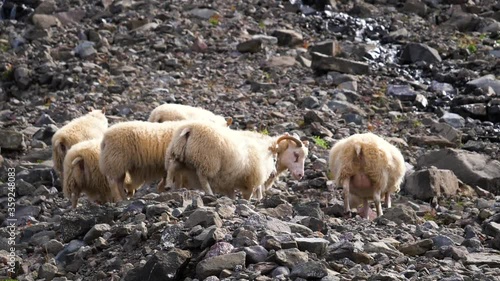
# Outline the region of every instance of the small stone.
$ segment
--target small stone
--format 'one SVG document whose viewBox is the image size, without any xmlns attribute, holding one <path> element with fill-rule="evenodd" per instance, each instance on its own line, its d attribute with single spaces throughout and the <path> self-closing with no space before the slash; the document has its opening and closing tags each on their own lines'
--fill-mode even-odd
<svg viewBox="0 0 500 281">
<path fill-rule="evenodd" d="M 245 264 L 246 253 L 243 251 L 239 251 L 241 252 L 227 254 L 209 258 L 203 260 L 198 263 L 196 267 L 196 275 L 202 280 L 212 275 L 218 275 L 222 270 L 227 269 L 232 270 L 238 266 L 244 266 Z"/>
<path fill-rule="evenodd" d="M 204 208 L 199 208 L 194 211 L 188 218 L 185 223 L 185 227 L 187 228 L 191 228 L 197 225 L 201 225 L 203 227 L 208 227 L 212 225 L 216 225 L 217 227 L 221 227 L 222 225 L 222 221 L 218 214 L 215 211 Z"/>
<path fill-rule="evenodd" d="M 292 272 L 290 273 L 290 277 L 293 278 L 295 277 L 308 279 L 311 278 L 322 278 L 328 275 L 327 268 L 324 263 L 323 263 L 319 261 L 308 261 L 304 263 L 302 263 L 297 265 L 292 268 Z"/>
<path fill-rule="evenodd" d="M 242 53 L 255 53 L 259 52 L 262 48 L 262 41 L 259 39 L 253 39 L 246 41 L 242 42 L 237 45 L 237 50 Z"/>
<path fill-rule="evenodd" d="M 38 278 L 41 278 L 46 280 L 49 281 L 53 280 L 53 279 L 56 275 L 58 271 L 58 268 L 54 265 L 48 263 L 44 263 L 39 269 L 38 274 Z"/>
<path fill-rule="evenodd" d="M 278 40 L 278 45 L 280 46 L 295 47 L 303 44 L 303 39 L 302 35 L 295 31 L 291 30 L 275 30 L 271 35 L 277 38 Z"/>
<path fill-rule="evenodd" d="M 299 251 L 301 250 L 294 248 L 290 248 L 292 249 L 277 250 L 275 258 L 277 263 L 286 266 L 290 268 L 292 268 L 297 265 L 306 262 L 308 259 L 308 255 L 304 252 Z"/>
</svg>

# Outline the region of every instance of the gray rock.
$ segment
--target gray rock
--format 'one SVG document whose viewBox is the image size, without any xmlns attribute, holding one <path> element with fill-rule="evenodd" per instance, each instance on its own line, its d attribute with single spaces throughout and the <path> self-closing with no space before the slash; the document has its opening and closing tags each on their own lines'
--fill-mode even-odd
<svg viewBox="0 0 500 281">
<path fill-rule="evenodd" d="M 288 249 L 280 250 L 276 251 L 275 257 L 276 261 L 278 264 L 292 268 L 297 265 L 305 262 L 309 259 L 307 253 L 303 252 L 296 248 L 290 248 L 292 249 Z"/>
<path fill-rule="evenodd" d="M 410 0 L 406 1 L 402 9 L 402 11 L 411 13 L 415 13 L 422 17 L 424 17 L 428 14 L 429 10 L 425 2 L 420 0 Z"/>
<path fill-rule="evenodd" d="M 55 239 L 51 239 L 43 245 L 44 250 L 51 254 L 55 255 L 61 251 L 64 247 L 64 246 L 62 243 Z"/>
<path fill-rule="evenodd" d="M 322 211 L 318 202 L 306 202 L 308 203 L 298 204 L 294 206 L 294 209 L 297 214 L 297 215 L 304 216 L 314 217 L 315 218 L 322 219 L 324 215 Z"/>
<path fill-rule="evenodd" d="M 53 280 L 56 275 L 58 271 L 58 268 L 54 265 L 47 263 L 45 263 L 39 268 L 38 273 L 38 278 L 42 278 L 48 281 L 49 281 Z"/>
<path fill-rule="evenodd" d="M 222 221 L 217 212 L 216 211 L 205 208 L 199 208 L 194 211 L 188 218 L 185 223 L 185 227 L 187 228 L 191 228 L 197 225 L 201 225 L 203 227 L 208 227 L 212 225 L 216 225 L 217 227 L 221 227 L 222 225 Z"/>
<path fill-rule="evenodd" d="M 500 80 L 497 80 L 493 74 L 489 74 L 467 82 L 467 86 L 469 86 L 472 88 L 479 88 L 485 90 L 483 91 L 487 91 L 490 86 L 498 96 L 500 93 Z"/>
<path fill-rule="evenodd" d="M 267 257 L 268 253 L 267 248 L 266 250 L 263 246 L 257 245 L 254 246 L 246 247 L 243 249 L 246 253 L 247 260 L 248 262 L 253 264 L 265 261 Z"/>
<path fill-rule="evenodd" d="M 482 226 L 483 230 L 483 233 L 490 236 L 495 237 L 500 235 L 500 223 L 499 223 L 492 221 L 485 221 Z"/>
<path fill-rule="evenodd" d="M 312 53 L 312 57 L 311 68 L 317 71 L 335 71 L 343 73 L 353 74 L 358 75 L 365 75 L 370 73 L 370 69 L 368 64 L 363 62 L 356 61 L 348 59 L 329 56 L 314 52 L 316 53 Z"/>
<path fill-rule="evenodd" d="M 61 236 L 64 242 L 66 243 L 74 239 L 87 233 L 95 224 L 104 223 L 110 223 L 113 221 L 114 215 L 111 211 L 103 207 L 98 207 L 94 208 L 90 208 L 80 213 L 66 213 L 62 216 L 61 223 Z"/>
<path fill-rule="evenodd" d="M 22 196 L 30 195 L 34 195 L 34 193 L 36 189 L 32 184 L 28 183 L 23 180 L 19 180 L 16 184 L 16 189 L 17 195 Z"/>
<path fill-rule="evenodd" d="M 21 151 L 26 149 L 26 145 L 24 135 L 20 132 L 9 129 L 0 129 L 0 135 L 3 135 L 0 139 L 0 149 Z"/>
<path fill-rule="evenodd" d="M 242 53 L 255 53 L 259 52 L 262 48 L 262 40 L 258 39 L 252 39 L 239 43 L 237 46 L 237 50 Z"/>
<path fill-rule="evenodd" d="M 457 129 L 462 128 L 465 126 L 465 119 L 461 116 L 457 114 L 453 113 L 446 112 L 440 119 L 439 121 L 442 122 L 444 122 Z"/>
<path fill-rule="evenodd" d="M 74 50 L 75 54 L 79 56 L 80 58 L 85 59 L 92 57 L 97 54 L 97 52 L 94 47 L 95 43 L 90 41 L 83 41 L 76 46 Z"/>
<path fill-rule="evenodd" d="M 353 104 L 347 101 L 337 100 L 332 100 L 327 103 L 328 108 L 339 114 L 349 114 L 354 113 L 364 117 L 366 116 L 366 112 L 362 109 L 356 105 Z"/>
<path fill-rule="evenodd" d="M 459 188 L 458 179 L 451 170 L 444 170 L 433 168 L 429 169 L 416 171 L 407 178 L 404 185 L 404 190 L 416 198 L 422 200 L 427 201 L 436 196 L 455 196 Z"/>
<path fill-rule="evenodd" d="M 491 267 L 496 267 L 496 268 L 500 267 L 500 254 L 496 253 L 471 253 L 467 255 L 465 262 L 467 264 L 477 265 L 478 266 L 483 265 L 487 265 Z"/>
<path fill-rule="evenodd" d="M 400 252 L 392 246 L 381 241 L 377 241 L 379 242 L 371 242 L 365 243 L 364 247 L 363 245 L 364 250 L 368 253 L 383 253 L 388 255 L 389 256 L 395 257 L 402 256 L 402 253 Z"/>
<path fill-rule="evenodd" d="M 319 261 L 307 261 L 309 262 L 302 263 L 297 265 L 293 267 L 291 272 L 290 275 L 291 278 L 303 278 L 307 279 L 312 278 L 322 278 L 328 275 L 328 273 L 327 268 L 323 262 Z"/>
<path fill-rule="evenodd" d="M 385 93 L 389 96 L 392 96 L 400 100 L 405 101 L 415 101 L 415 100 L 417 96 L 417 92 L 413 90 L 411 86 L 409 85 L 389 85 L 387 88 L 387 93 Z"/>
<path fill-rule="evenodd" d="M 106 232 L 112 231 L 111 230 L 111 228 L 109 224 L 96 224 L 87 232 L 83 239 L 87 244 L 93 243 L 91 242 L 99 237 L 100 237 Z"/>
<path fill-rule="evenodd" d="M 437 50 L 425 44 L 419 43 L 408 43 L 403 49 L 401 56 L 401 61 L 404 63 L 413 63 L 417 62 L 424 61 L 431 64 L 440 63 L 442 60 Z"/>
<path fill-rule="evenodd" d="M 396 223 L 396 224 L 400 224 L 404 223 L 409 224 L 416 224 L 417 220 L 418 220 L 417 216 L 415 212 L 411 207 L 402 205 L 401 205 L 385 210 L 384 214 L 380 217 L 376 219 L 383 218 Z"/>
<path fill-rule="evenodd" d="M 431 238 L 435 247 L 438 248 L 442 247 L 443 246 L 451 246 L 455 245 L 455 243 L 450 237 L 443 235 L 438 235 L 436 236 Z"/>
<path fill-rule="evenodd" d="M 397 249 L 401 252 L 406 255 L 412 256 L 416 256 L 425 254 L 427 251 L 431 250 L 434 244 L 432 239 L 424 239 L 411 243 L 403 244 Z"/>
<path fill-rule="evenodd" d="M 316 43 L 309 48 L 310 53 L 314 53 L 314 52 L 328 56 L 335 56 L 339 53 L 340 49 L 338 45 L 337 41 L 332 40 L 329 40 L 325 41 Z"/>
<path fill-rule="evenodd" d="M 431 132 L 435 133 L 439 135 L 453 143 L 460 143 L 462 134 L 461 132 L 449 125 L 444 123 L 436 123 L 432 125 L 431 126 Z"/>
<path fill-rule="evenodd" d="M 222 270 L 227 269 L 232 270 L 238 266 L 244 266 L 245 264 L 246 253 L 243 251 L 239 251 L 241 252 L 232 253 L 218 256 L 205 259 L 199 262 L 196 267 L 196 274 L 199 278 L 203 280 L 203 279 L 213 275 L 218 275 Z"/>
<path fill-rule="evenodd" d="M 58 18 L 52 15 L 36 14 L 37 15 L 33 15 L 32 20 L 34 25 L 39 28 L 42 29 L 48 29 L 51 27 L 56 26 L 60 26 L 61 24 Z"/>
<path fill-rule="evenodd" d="M 293 47 L 304 44 L 303 43 L 303 39 L 302 35 L 295 31 L 291 30 L 288 30 L 283 29 L 279 30 L 275 30 L 271 35 L 277 38 L 278 40 L 278 45 L 281 46 Z"/>
<path fill-rule="evenodd" d="M 188 13 L 193 16 L 198 17 L 198 18 L 207 20 L 211 18 L 213 15 L 217 14 L 217 11 L 212 9 L 204 8 L 197 8 L 190 10 Z"/>
<path fill-rule="evenodd" d="M 432 151 L 420 157 L 417 161 L 417 165 L 421 167 L 425 166 L 429 167 L 434 166 L 440 169 L 445 169 L 453 171 L 460 180 L 471 186 L 478 186 L 495 194 L 500 194 L 500 161 L 492 159 L 485 155 L 458 149 L 447 148 L 442 150 Z"/>
<path fill-rule="evenodd" d="M 28 68 L 21 66 L 16 68 L 14 71 L 14 78 L 18 87 L 22 90 L 26 89 L 30 86 L 32 81 L 31 76 L 31 72 Z"/>
<path fill-rule="evenodd" d="M 278 266 L 272 271 L 271 275 L 274 279 L 275 278 L 279 276 L 288 277 L 290 274 L 290 270 L 285 266 Z"/>
<path fill-rule="evenodd" d="M 179 280 L 182 272 L 189 262 L 191 258 L 191 252 L 175 248 L 166 253 L 161 251 L 156 253 L 148 260 L 144 266 L 136 268 L 128 272 L 124 279 L 126 281 L 137 281 L 141 280 L 148 281 L 158 281 L 162 280 L 168 281 Z"/>
<path fill-rule="evenodd" d="M 322 238 L 294 238 L 297 243 L 299 250 L 314 253 L 319 257 L 321 257 L 325 255 L 328 244 L 328 240 L 326 240 Z"/>
<path fill-rule="evenodd" d="M 233 245 L 227 242 L 220 241 L 212 246 L 211 246 L 209 250 L 205 256 L 205 258 L 209 258 L 217 256 L 225 255 L 230 253 L 233 251 L 234 247 Z"/>
</svg>

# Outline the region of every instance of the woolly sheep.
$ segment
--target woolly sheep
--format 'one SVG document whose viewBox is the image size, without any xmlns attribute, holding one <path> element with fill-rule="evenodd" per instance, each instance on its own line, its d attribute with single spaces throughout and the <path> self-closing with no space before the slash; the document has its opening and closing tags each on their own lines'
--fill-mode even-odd
<svg viewBox="0 0 500 281">
<path fill-rule="evenodd" d="M 211 121 L 217 124 L 224 126 L 230 126 L 233 120 L 229 116 L 226 120 L 223 116 L 217 115 L 207 110 L 200 107 L 194 107 L 186 105 L 176 104 L 164 104 L 157 107 L 152 111 L 148 120 L 150 122 L 156 122 L 161 123 L 167 121 L 192 120 L 204 120 Z"/>
<path fill-rule="evenodd" d="M 368 200 L 374 200 L 378 217 L 383 214 L 381 203 L 382 196 L 384 196 L 387 209 L 391 207 L 391 194 L 399 192 L 406 168 L 403 156 L 397 148 L 382 138 L 372 133 L 365 133 L 363 134 L 356 134 L 338 141 L 331 149 L 329 155 L 329 170 L 337 186 L 343 186 L 344 208 L 346 215 L 350 215 L 351 208 L 356 206 L 351 206 L 351 203 L 358 202 L 363 202 L 363 207 L 360 212 L 361 217 L 368 217 L 370 210 Z"/>
<path fill-rule="evenodd" d="M 235 190 L 240 189 L 243 198 L 249 200 L 256 189 L 263 185 L 276 171 L 276 161 L 278 146 L 277 140 L 296 139 L 288 135 L 284 136 L 278 139 L 265 136 L 257 137 L 256 133 L 233 130 L 229 128 L 218 126 L 210 122 L 199 121 L 180 126 L 176 130 L 167 151 L 165 162 L 167 173 L 166 187 L 171 188 L 174 176 L 184 169 L 189 170 L 197 176 L 195 180 L 206 194 L 213 195 L 213 190 L 235 199 Z"/>
<path fill-rule="evenodd" d="M 99 165 L 101 172 L 108 177 L 110 181 L 116 183 L 123 198 L 133 196 L 135 192 L 142 184 L 151 182 L 159 179 L 163 180 L 158 185 L 158 190 L 163 191 L 164 179 L 166 172 L 164 167 L 166 150 L 172 137 L 173 132 L 179 126 L 191 122 L 187 119 L 182 121 L 172 121 L 161 123 L 153 123 L 145 121 L 131 121 L 119 123 L 112 126 L 105 132 L 101 145 L 101 154 Z M 126 177 L 130 177 L 130 181 L 126 181 Z"/>
<path fill-rule="evenodd" d="M 54 170 L 61 175 L 63 174 L 63 165 L 65 156 L 68 150 L 74 145 L 82 141 L 102 137 L 105 131 L 108 127 L 108 121 L 105 115 L 105 107 L 101 110 L 94 110 L 84 115 L 73 120 L 55 132 L 51 140 L 52 144 L 52 154 Z"/>
<path fill-rule="evenodd" d="M 117 202 L 122 200 L 121 196 L 115 185 L 110 185 L 105 176 L 99 171 L 99 159 L 101 138 L 97 138 L 80 142 L 72 146 L 68 151 L 64 160 L 63 185 L 63 194 L 72 201 L 72 209 L 76 208 L 80 194 L 84 193 L 93 201 L 102 204 L 108 202 Z"/>
</svg>

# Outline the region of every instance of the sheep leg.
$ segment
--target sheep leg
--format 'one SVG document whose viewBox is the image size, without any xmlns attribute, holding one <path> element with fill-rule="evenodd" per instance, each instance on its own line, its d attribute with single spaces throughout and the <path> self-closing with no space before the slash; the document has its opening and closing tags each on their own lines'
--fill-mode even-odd
<svg viewBox="0 0 500 281">
<path fill-rule="evenodd" d="M 369 219 L 370 208 L 369 203 L 367 198 L 364 198 L 363 201 L 363 206 L 359 211 L 359 215 L 363 218 Z"/>
<path fill-rule="evenodd" d="M 205 193 L 207 195 L 214 195 L 214 194 L 211 188 L 207 178 L 198 170 L 197 169 L 196 173 L 199 179 L 200 184 L 202 189 Z"/>
<path fill-rule="evenodd" d="M 391 199 L 390 194 L 391 193 L 387 192 L 385 194 L 385 202 L 386 208 L 391 208 Z"/>
<path fill-rule="evenodd" d="M 242 195 L 242 197 L 247 200 L 250 201 L 252 197 L 253 191 L 253 189 L 251 188 L 246 188 L 242 190 L 241 189 Z"/>
<path fill-rule="evenodd" d="M 381 200 L 381 195 L 380 191 L 375 191 L 374 194 L 373 198 L 375 203 L 377 214 L 378 217 L 382 216 L 383 214 Z"/>
<path fill-rule="evenodd" d="M 160 181 L 157 186 L 157 189 L 159 193 L 165 192 L 166 177 L 162 177 Z"/>
<path fill-rule="evenodd" d="M 73 192 L 71 196 L 72 208 L 75 209 L 76 209 L 79 197 L 80 197 L 80 193 L 78 192 Z"/>
<path fill-rule="evenodd" d="M 347 177 L 347 178 L 343 180 L 342 184 L 343 188 L 344 206 L 344 217 L 351 217 L 351 209 L 349 200 L 350 188 L 350 178 Z"/>
<path fill-rule="evenodd" d="M 127 195 L 127 191 L 125 189 L 125 175 L 122 176 L 114 180 L 114 182 L 115 182 L 119 192 L 120 192 L 120 195 L 123 200 L 127 200 L 128 199 Z"/>
</svg>

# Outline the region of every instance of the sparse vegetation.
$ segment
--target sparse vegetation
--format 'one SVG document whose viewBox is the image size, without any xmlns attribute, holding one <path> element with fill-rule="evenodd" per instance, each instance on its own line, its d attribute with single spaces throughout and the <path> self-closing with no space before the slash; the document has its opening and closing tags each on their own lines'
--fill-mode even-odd
<svg viewBox="0 0 500 281">
<path fill-rule="evenodd" d="M 324 149 L 328 149 L 329 147 L 328 143 L 325 140 L 318 136 L 313 136 L 314 141 L 316 145 Z"/>
</svg>

